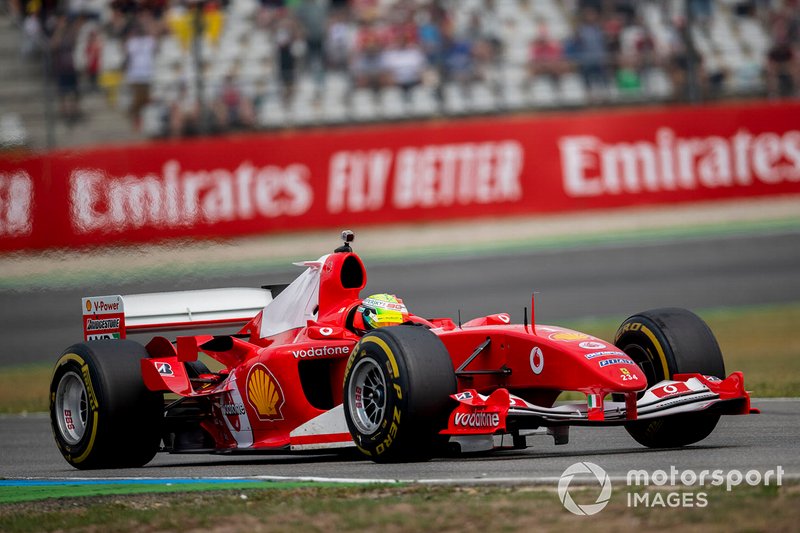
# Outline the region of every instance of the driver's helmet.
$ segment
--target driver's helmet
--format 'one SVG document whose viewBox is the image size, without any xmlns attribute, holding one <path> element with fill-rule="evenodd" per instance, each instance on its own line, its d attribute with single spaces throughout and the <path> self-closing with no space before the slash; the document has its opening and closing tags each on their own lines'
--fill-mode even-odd
<svg viewBox="0 0 800 533">
<path fill-rule="evenodd" d="M 363 322 L 363 329 L 367 331 L 381 327 L 401 324 L 409 320 L 409 315 L 408 311 L 402 300 L 393 295 L 383 293 L 372 295 L 362 301 L 362 303 L 358 306 L 356 314 L 359 319 L 357 322 Z"/>
</svg>

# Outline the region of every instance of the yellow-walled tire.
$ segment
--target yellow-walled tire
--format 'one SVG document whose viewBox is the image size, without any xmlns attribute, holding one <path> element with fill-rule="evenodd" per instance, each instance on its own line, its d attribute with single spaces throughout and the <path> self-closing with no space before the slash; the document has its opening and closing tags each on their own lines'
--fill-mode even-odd
<svg viewBox="0 0 800 533">
<path fill-rule="evenodd" d="M 680 373 L 698 373 L 725 379 L 725 368 L 720 348 L 711 330 L 703 320 L 689 310 L 678 308 L 661 308 L 647 311 L 631 316 L 618 328 L 615 338 L 615 345 L 622 350 L 640 366 L 647 377 L 649 387 Z M 715 413 L 695 412 L 630 422 L 625 425 L 626 430 L 640 444 L 653 448 L 680 447 L 698 442 L 709 436 L 719 421 L 720 415 Z"/>
<path fill-rule="evenodd" d="M 381 328 L 365 335 L 351 353 L 345 373 L 344 388 L 344 412 L 349 431 L 361 453 L 375 462 L 397 462 L 429 459 L 446 439 L 439 436 L 439 431 L 446 428 L 448 415 L 454 406 L 450 396 L 456 392 L 456 379 L 450 356 L 445 347 L 435 334 L 420 326 L 401 325 Z"/>
<path fill-rule="evenodd" d="M 50 415 L 52 429 L 57 447 L 68 463 L 79 469 L 140 467 L 149 462 L 159 450 L 161 439 L 161 424 L 163 416 L 163 394 L 146 389 L 141 376 L 140 359 L 149 357 L 145 348 L 136 342 L 124 340 L 98 340 L 74 345 L 64 351 L 56 364 L 50 386 Z"/>
</svg>

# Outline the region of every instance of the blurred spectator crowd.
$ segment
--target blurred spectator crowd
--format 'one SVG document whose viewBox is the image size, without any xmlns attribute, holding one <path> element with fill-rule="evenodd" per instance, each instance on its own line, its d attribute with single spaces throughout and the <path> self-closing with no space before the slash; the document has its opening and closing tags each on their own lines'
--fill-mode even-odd
<svg viewBox="0 0 800 533">
<path fill-rule="evenodd" d="M 800 88 L 800 11 L 797 0 L 284 0 L 11 0 L 24 35 L 20 52 L 30 58 L 46 56 L 59 97 L 61 117 L 69 121 L 81 120 L 80 96 L 83 91 L 103 91 L 111 104 L 127 112 L 133 128 L 151 137 L 180 136 L 235 130 L 518 111 L 543 108 L 691 100 L 748 95 L 794 97 Z"/>
</svg>

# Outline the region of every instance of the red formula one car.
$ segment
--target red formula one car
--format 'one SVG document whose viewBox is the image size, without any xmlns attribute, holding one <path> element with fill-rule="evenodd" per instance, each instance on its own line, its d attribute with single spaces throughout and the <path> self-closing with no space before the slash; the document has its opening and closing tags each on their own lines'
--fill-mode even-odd
<svg viewBox="0 0 800 533">
<path fill-rule="evenodd" d="M 352 232 L 344 232 L 345 244 L 330 254 L 302 264 L 307 269 L 286 288 L 227 289 L 83 298 L 84 342 L 68 347 L 57 361 L 51 385 L 51 423 L 58 448 L 69 463 L 80 469 L 142 466 L 159 452 L 192 453 L 305 452 L 356 447 L 364 456 L 378 462 L 425 459 L 439 453 L 527 447 L 529 435 L 546 433 L 558 444 L 567 443 L 569 425 L 623 425 L 635 440 L 648 447 L 676 447 L 698 442 L 710 434 L 722 414 L 752 413 L 741 372 L 725 377 L 722 355 L 713 334 L 699 317 L 683 309 L 661 309 L 635 314 L 620 325 L 613 343 L 572 330 L 534 323 L 533 308 L 522 324 L 513 324 L 504 312 L 457 323 L 448 318 L 424 319 L 408 313 L 402 301 L 385 294 L 363 300 L 359 294 L 368 280 L 361 259 L 351 250 Z M 240 325 L 235 334 L 179 336 L 173 341 L 158 335 L 144 345 L 125 339 L 127 333 Z M 586 400 L 568 404 L 554 403 L 562 391 L 580 391 Z M 198 354 L 217 360 L 217 371 L 210 371 Z M 396 325 L 382 328 L 377 313 Z"/>
</svg>

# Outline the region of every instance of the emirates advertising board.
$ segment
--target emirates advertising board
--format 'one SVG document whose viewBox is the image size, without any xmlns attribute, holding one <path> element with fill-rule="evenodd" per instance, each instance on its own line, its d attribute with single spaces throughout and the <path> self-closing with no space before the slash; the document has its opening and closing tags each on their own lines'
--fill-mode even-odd
<svg viewBox="0 0 800 533">
<path fill-rule="evenodd" d="M 0 251 L 133 243 L 182 238 L 215 238 L 293 230 L 546 213 L 782 194 L 800 192 L 800 104 L 763 102 L 700 107 L 668 107 L 471 119 L 455 121 L 341 128 L 152 143 L 20 156 L 0 155 Z"/>
</svg>

